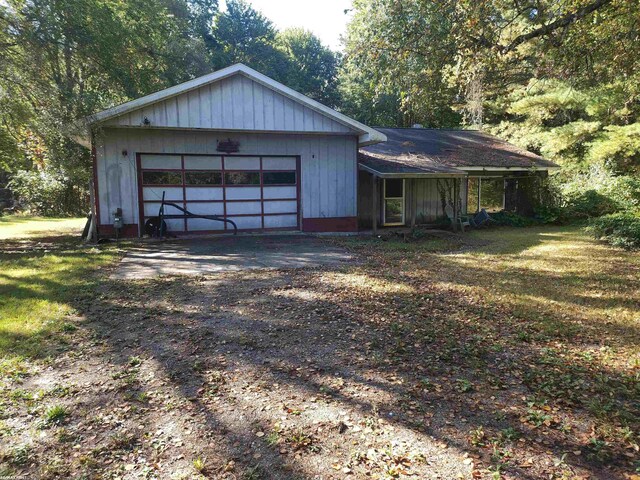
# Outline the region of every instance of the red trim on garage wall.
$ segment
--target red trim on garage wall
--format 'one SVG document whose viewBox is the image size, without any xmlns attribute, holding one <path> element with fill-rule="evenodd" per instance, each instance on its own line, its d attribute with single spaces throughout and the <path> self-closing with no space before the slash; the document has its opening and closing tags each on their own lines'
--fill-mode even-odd
<svg viewBox="0 0 640 480">
<path fill-rule="evenodd" d="M 303 226 L 302 230 L 305 232 L 355 232 L 358 230 L 357 225 L 357 217 L 336 217 L 332 218 L 303 218 L 302 224 Z"/>
<path fill-rule="evenodd" d="M 139 236 L 139 224 L 125 224 L 121 230 L 120 228 L 119 237 L 122 238 L 126 237 L 128 238 L 135 237 Z M 113 225 L 107 224 L 100 224 L 99 227 L 99 237 L 107 237 L 111 238 L 115 237 L 115 230 Z"/>
</svg>

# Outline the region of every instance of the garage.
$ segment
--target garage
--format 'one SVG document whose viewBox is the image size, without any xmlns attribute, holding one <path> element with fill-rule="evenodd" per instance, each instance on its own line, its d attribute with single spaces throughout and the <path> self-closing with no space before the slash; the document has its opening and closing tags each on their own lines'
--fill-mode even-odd
<svg viewBox="0 0 640 480">
<path fill-rule="evenodd" d="M 239 230 L 248 232 L 278 230 L 313 232 L 357 232 L 357 203 L 358 147 L 385 140 L 380 132 L 323 105 L 242 64 L 238 64 L 96 113 L 78 122 L 78 134 L 75 139 L 92 150 L 93 172 L 94 215 L 98 236 L 134 237 L 152 233 L 144 229 L 148 219 L 158 216 L 163 197 L 180 208 L 165 205 L 163 218 L 171 234 L 226 233 L 236 224 Z M 217 216 L 225 221 L 186 216 L 181 208 L 196 216 Z"/>
<path fill-rule="evenodd" d="M 143 200 L 140 215 L 144 222 L 158 214 L 163 194 L 166 201 L 172 202 L 197 215 L 215 215 L 224 217 L 235 222 L 239 230 L 252 231 L 287 229 L 299 230 L 299 157 L 290 156 L 190 155 L 138 154 L 140 196 Z M 165 206 L 165 219 L 169 232 L 219 232 L 231 227 L 226 223 L 200 218 L 185 218 L 182 212 L 171 206 Z"/>
</svg>

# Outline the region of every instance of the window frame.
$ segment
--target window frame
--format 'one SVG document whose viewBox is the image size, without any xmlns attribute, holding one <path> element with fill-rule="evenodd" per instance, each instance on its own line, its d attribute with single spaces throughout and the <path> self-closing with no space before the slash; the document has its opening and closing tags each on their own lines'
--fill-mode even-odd
<svg viewBox="0 0 640 480">
<path fill-rule="evenodd" d="M 382 195 L 383 206 L 382 210 L 383 216 L 383 226 L 400 226 L 405 225 L 406 221 L 406 182 L 404 178 L 396 178 L 388 179 L 384 178 L 383 181 L 383 197 Z M 401 222 L 387 222 L 386 200 L 401 200 L 402 204 L 402 218 Z M 387 197 L 387 180 L 402 181 L 402 197 Z"/>
<path fill-rule="evenodd" d="M 227 187 L 260 187 L 262 183 L 262 178 L 260 170 L 224 170 L 223 175 L 223 186 Z M 257 175 L 257 183 L 227 183 L 227 174 L 253 174 Z"/>
<path fill-rule="evenodd" d="M 466 199 L 467 203 L 467 215 L 473 215 L 481 211 L 481 209 L 486 207 L 482 207 L 482 183 L 483 179 L 490 180 L 494 180 L 501 179 L 503 182 L 502 198 L 502 202 L 501 209 L 504 210 L 505 208 L 506 190 L 505 182 L 506 178 L 503 176 L 491 175 L 493 176 L 477 176 L 471 177 L 470 175 L 467 179 L 467 195 Z M 477 178 L 477 203 L 475 212 L 469 212 L 469 180 Z"/>
</svg>

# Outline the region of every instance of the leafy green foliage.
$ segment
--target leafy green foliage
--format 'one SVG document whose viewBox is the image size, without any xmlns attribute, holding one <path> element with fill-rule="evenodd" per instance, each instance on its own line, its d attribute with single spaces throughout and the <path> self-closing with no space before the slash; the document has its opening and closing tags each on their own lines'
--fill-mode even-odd
<svg viewBox="0 0 640 480">
<path fill-rule="evenodd" d="M 286 73 L 286 84 L 295 90 L 307 95 L 320 102 L 331 107 L 338 106 L 337 74 L 338 58 L 331 50 L 323 45 L 318 38 L 308 31 L 298 28 L 292 28 L 279 33 L 277 37 L 277 46 L 288 57 L 288 69 Z"/>
<path fill-rule="evenodd" d="M 221 67 L 240 62 L 245 64 L 267 75 L 278 79 L 282 78 L 281 72 L 286 63 L 285 55 L 275 47 L 277 31 L 271 22 L 244 0 L 231 0 L 226 3 L 228 9 L 224 12 L 219 12 L 215 18 L 213 30 L 218 56 L 215 60 L 216 65 Z"/>
<path fill-rule="evenodd" d="M 45 413 L 43 418 L 45 425 L 49 426 L 52 425 L 60 425 L 69 414 L 69 410 L 65 407 L 61 405 L 54 405 L 47 409 Z"/>
<path fill-rule="evenodd" d="M 237 62 L 242 62 L 329 105 L 337 105 L 336 71 L 339 58 L 310 33 L 300 30 L 278 33 L 272 23 L 243 0 L 228 0 L 225 11 L 219 11 L 217 0 L 151 0 L 139 1 L 117 0 L 10 0 L 0 3 L 0 62 L 4 66 L 0 81 L 0 173 L 18 177 L 14 183 L 23 199 L 34 211 L 49 214 L 76 213 L 84 208 L 84 195 L 76 196 L 77 204 L 50 208 L 31 187 L 39 182 L 49 190 L 61 183 L 86 192 L 90 168 L 89 152 L 76 144 L 68 137 L 76 120 L 98 111 L 188 80 Z M 15 173 L 20 170 L 30 171 L 30 177 Z"/>
<path fill-rule="evenodd" d="M 14 174 L 9 186 L 20 201 L 29 207 L 33 214 L 48 216 L 69 216 L 86 214 L 88 201 L 85 189 L 77 186 L 73 180 L 61 173 L 48 169 L 39 171 L 20 170 Z"/>
<path fill-rule="evenodd" d="M 443 74 L 455 54 L 455 46 L 451 32 L 453 25 L 449 16 L 455 9 L 454 5 L 429 2 L 403 2 L 356 0 L 354 4 L 354 17 L 348 28 L 346 36 L 346 52 L 344 65 L 340 73 L 345 112 L 360 120 L 374 125 L 395 126 L 408 126 L 416 122 L 435 127 L 445 127 L 458 125 L 461 117 L 454 109 L 456 89 Z"/>
<path fill-rule="evenodd" d="M 561 183 L 559 187 L 563 196 L 566 200 L 566 205 L 573 207 L 577 214 L 584 216 L 596 216 L 626 210 L 633 210 L 640 207 L 640 181 L 638 177 L 629 175 L 621 176 L 614 176 L 607 168 L 594 164 L 587 172 L 575 174 Z"/>
<path fill-rule="evenodd" d="M 629 125 L 610 125 L 605 127 L 601 135 L 592 144 L 589 153 L 592 158 L 596 160 L 602 160 L 617 172 L 623 172 L 632 171 L 640 174 L 640 121 Z"/>
<path fill-rule="evenodd" d="M 591 220 L 587 230 L 596 238 L 605 240 L 612 245 L 628 249 L 640 249 L 640 213 L 618 213 L 616 214 L 608 215 L 597 218 Z"/>
</svg>

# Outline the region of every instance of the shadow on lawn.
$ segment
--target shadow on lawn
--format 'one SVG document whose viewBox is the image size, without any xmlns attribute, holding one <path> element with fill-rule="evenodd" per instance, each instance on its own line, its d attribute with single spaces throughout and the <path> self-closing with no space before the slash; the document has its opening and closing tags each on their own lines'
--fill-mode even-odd
<svg viewBox="0 0 640 480">
<path fill-rule="evenodd" d="M 526 459 L 551 450 L 558 459 L 568 452 L 583 451 L 583 458 L 569 453 L 560 469 L 578 466 L 603 479 L 617 476 L 605 466 L 630 466 L 619 445 L 594 444 L 593 450 L 578 435 L 598 435 L 579 428 L 582 421 L 613 424 L 636 422 L 634 379 L 587 359 L 565 358 L 562 353 L 548 348 L 550 338 L 524 340 L 517 338 L 527 314 L 534 320 L 541 313 L 536 305 L 513 319 L 508 307 L 469 302 L 469 298 L 426 281 L 392 282 L 398 289 L 392 293 L 376 292 L 373 298 L 366 285 L 342 296 L 352 271 L 330 270 L 322 272 L 288 271 L 208 280 L 179 278 L 126 286 L 114 282 L 94 304 L 80 306 L 90 326 L 109 344 L 110 352 L 124 364 L 132 354 L 154 360 L 205 420 L 237 464 L 246 471 L 261 464 L 270 478 L 313 477 L 303 452 L 301 458 L 288 458 L 251 434 L 258 424 L 267 431 L 279 417 L 278 412 L 260 413 L 252 405 L 239 402 L 236 408 L 246 408 L 244 426 L 224 419 L 197 392 L 210 381 L 193 367 L 196 359 L 208 365 L 247 375 L 246 383 L 258 378 L 270 385 L 279 384 L 301 398 L 318 397 L 341 408 L 353 409 L 366 417 L 383 418 L 427 440 L 431 436 L 461 452 L 478 452 L 486 464 L 504 464 L 502 468 L 518 478 L 540 478 L 542 471 L 522 466 Z M 357 281 L 378 283 L 380 265 L 359 269 Z M 501 439 L 501 432 L 512 431 L 526 435 L 525 447 L 512 439 Z M 554 321 L 563 328 L 577 320 L 556 311 Z M 362 394 L 363 388 L 379 392 L 378 401 Z M 607 404 L 595 411 L 588 406 L 596 398 Z M 545 421 L 548 414 L 550 425 L 533 428 L 531 423 Z M 331 432 L 327 441 L 340 442 L 340 433 Z M 468 439 L 481 429 L 483 433 L 472 446 Z M 261 453 L 261 461 L 253 460 L 248 451 Z M 345 386 L 336 386 L 335 378 L 344 378 Z M 225 365 L 219 365 L 219 356 L 225 356 Z M 572 433 L 560 431 L 570 425 Z M 593 379 L 604 379 L 597 386 Z M 570 345 L 573 339 L 562 337 Z"/>
<path fill-rule="evenodd" d="M 567 357 L 553 342 L 561 340 L 565 346 L 580 348 L 589 335 L 566 335 L 585 323 L 579 311 L 568 314 L 556 307 L 543 309 L 543 302 L 513 305 L 487 302 L 439 282 L 443 275 L 452 286 L 486 287 L 488 282 L 505 294 L 514 295 L 530 281 L 542 286 L 540 296 L 558 302 L 600 305 L 599 299 L 579 297 L 578 289 L 568 289 L 568 299 L 555 286 L 562 278 L 552 271 L 531 271 L 519 268 L 497 272 L 479 265 L 460 265 L 455 258 L 405 248 L 401 261 L 393 256 L 393 245 L 374 246 L 362 242 L 353 248 L 369 248 L 374 254 L 367 265 L 340 269 L 258 272 L 207 278 L 173 278 L 144 282 L 107 281 L 88 297 L 79 294 L 69 301 L 105 348 L 100 360 L 126 368 L 133 356 L 152 363 L 186 402 L 180 413 L 192 414 L 205 434 L 200 454 L 224 464 L 233 458 L 239 471 L 247 473 L 260 466 L 264 478 L 314 478 L 312 457 L 334 453 L 322 450 L 325 445 L 343 445 L 351 440 L 332 426 L 319 441 L 320 452 L 296 451 L 285 444 L 287 455 L 254 434 L 255 430 L 272 431 L 283 409 L 265 410 L 236 391 L 261 382 L 264 394 L 274 396 L 273 385 L 280 385 L 286 402 L 301 408 L 310 396 L 333 408 L 353 410 L 364 418 L 383 419 L 428 444 L 445 441 L 456 453 L 478 453 L 485 464 L 499 465 L 515 478 L 541 478 L 542 465 L 526 465 L 527 458 L 541 459 L 549 449 L 558 459 L 568 452 L 582 451 L 580 458 L 570 452 L 558 466 L 544 466 L 557 471 L 578 467 L 599 478 L 622 478 L 606 466 L 630 469 L 620 438 L 589 430 L 593 424 L 615 429 L 624 424 L 638 426 L 636 379 L 588 358 Z M 23 294 L 48 296 L 71 279 L 44 279 L 34 288 L 27 288 Z M 221 387 L 217 404 L 204 396 L 201 389 L 210 387 L 212 369 L 230 377 Z M 602 325 L 609 335 L 631 342 L 639 334 L 634 326 Z M 98 407 L 105 399 L 85 394 L 79 398 L 88 409 Z M 513 250 L 521 252 L 543 240 L 534 234 Z M 525 277 L 518 284 L 500 283 L 496 275 Z M 611 271 L 616 283 L 624 286 L 624 275 Z M 314 428 L 301 414 L 297 421 L 304 428 Z M 613 300 L 626 308 L 628 303 L 621 294 Z M 604 443 L 584 444 L 589 435 Z M 377 255 L 377 248 L 386 249 L 387 257 Z M 146 390 L 142 381 L 131 388 Z M 517 435 L 524 435 L 526 442 L 517 442 Z M 341 461 L 351 461 L 343 450 Z M 588 274 L 580 282 L 590 282 Z"/>
<path fill-rule="evenodd" d="M 98 265 L 107 264 L 114 254 L 109 250 L 81 247 L 79 239 L 69 236 L 22 240 L 0 240 L 0 356 L 44 357 L 55 351 L 55 344 L 65 339 L 59 335 L 66 326 L 65 316 L 73 312 L 70 306 L 77 294 L 93 289 L 99 280 L 94 274 Z"/>
</svg>

